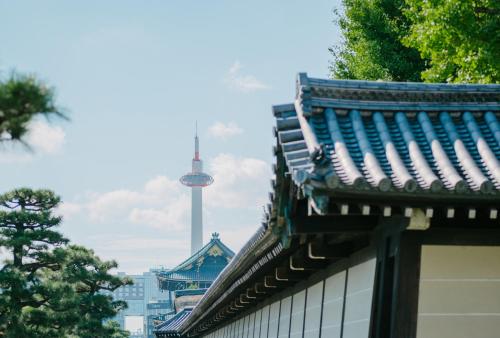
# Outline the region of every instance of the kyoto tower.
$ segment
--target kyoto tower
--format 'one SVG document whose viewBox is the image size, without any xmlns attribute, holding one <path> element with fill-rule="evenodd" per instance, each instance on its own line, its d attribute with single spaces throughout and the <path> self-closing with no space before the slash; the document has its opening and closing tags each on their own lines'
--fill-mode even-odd
<svg viewBox="0 0 500 338">
<path fill-rule="evenodd" d="M 212 184 L 214 180 L 211 176 L 203 172 L 203 164 L 199 154 L 199 140 L 196 130 L 195 139 L 195 153 L 192 162 L 192 171 L 181 177 L 180 182 L 186 186 L 191 187 L 192 193 L 191 227 L 191 253 L 192 255 L 202 248 L 203 244 L 203 234 L 202 211 L 202 188 Z"/>
</svg>

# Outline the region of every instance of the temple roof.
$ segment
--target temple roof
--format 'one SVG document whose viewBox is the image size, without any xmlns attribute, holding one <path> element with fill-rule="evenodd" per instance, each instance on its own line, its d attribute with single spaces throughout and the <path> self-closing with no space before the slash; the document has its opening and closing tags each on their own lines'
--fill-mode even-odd
<svg viewBox="0 0 500 338">
<path fill-rule="evenodd" d="M 176 331 L 187 317 L 188 317 L 192 310 L 192 308 L 185 308 L 176 314 L 176 315 L 155 327 L 154 331 L 158 337 L 178 337 L 181 335 Z"/>
<path fill-rule="evenodd" d="M 500 197 L 500 122 L 500 85 L 457 85 L 325 80 L 307 78 L 306 74 L 300 74 L 297 81 L 297 98 L 294 104 L 275 106 L 273 110 L 277 123 L 276 132 L 279 150 L 285 159 L 288 170 L 297 185 L 303 187 L 306 195 L 312 192 L 332 194 L 339 193 L 362 197 L 386 195 L 397 198 L 422 199 L 431 199 L 437 196 L 452 199 L 488 199 Z M 320 214 L 326 206 L 318 197 L 313 204 Z"/>
<path fill-rule="evenodd" d="M 158 278 L 162 281 L 170 280 L 171 281 L 213 281 L 231 259 L 235 253 L 219 240 L 219 233 L 214 233 L 210 241 L 198 251 L 190 257 L 174 268 L 168 271 L 158 273 Z"/>
</svg>

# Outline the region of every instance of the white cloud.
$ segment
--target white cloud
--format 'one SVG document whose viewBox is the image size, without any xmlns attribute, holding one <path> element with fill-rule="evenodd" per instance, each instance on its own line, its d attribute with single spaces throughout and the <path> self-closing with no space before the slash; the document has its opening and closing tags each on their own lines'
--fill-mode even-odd
<svg viewBox="0 0 500 338">
<path fill-rule="evenodd" d="M 209 134 L 215 138 L 226 139 L 233 136 L 238 135 L 243 133 L 243 129 L 239 127 L 236 123 L 232 122 L 225 124 L 221 122 L 216 122 L 210 127 L 209 128 Z"/>
<path fill-rule="evenodd" d="M 269 186 L 267 183 L 271 175 L 269 166 L 266 162 L 259 159 L 239 157 L 229 154 L 220 154 L 209 162 L 210 173 L 213 175 L 215 183 L 210 187 L 206 189 L 207 205 L 211 206 L 227 208 L 260 208 L 266 201 L 267 196 L 263 190 Z"/>
<path fill-rule="evenodd" d="M 139 224 L 145 224 L 152 227 L 160 229 L 168 229 L 172 231 L 180 231 L 186 227 L 186 221 L 190 208 L 190 200 L 186 193 L 182 194 L 176 199 L 167 204 L 163 207 L 151 208 L 133 208 L 129 215 L 129 220 L 134 223 Z"/>
<path fill-rule="evenodd" d="M 53 154 L 57 153 L 61 150 L 63 145 L 65 141 L 65 133 L 61 127 L 57 126 L 52 126 L 42 121 L 35 121 L 30 124 L 29 131 L 27 137 L 27 141 L 34 149 L 36 151 L 47 154 Z"/>
<path fill-rule="evenodd" d="M 47 155 L 55 155 L 61 151 L 65 142 L 65 132 L 61 127 L 49 125 L 46 121 L 34 120 L 28 126 L 28 131 L 25 138 L 27 145 L 31 148 L 32 152 L 31 152 L 22 145 L 15 143 L 5 143 L 2 148 L 0 154 L 0 163 L 23 163 L 32 161 L 36 156 Z"/>
<path fill-rule="evenodd" d="M 148 181 L 145 185 L 144 191 L 149 194 L 156 196 L 158 196 L 175 193 L 180 193 L 182 188 L 178 181 L 179 180 L 171 180 L 164 176 L 158 176 Z"/>
<path fill-rule="evenodd" d="M 239 61 L 235 61 L 229 70 L 225 78 L 225 82 L 231 87 L 240 91 L 245 92 L 249 92 L 268 89 L 270 88 L 270 86 L 257 79 L 254 75 L 244 75 L 240 73 L 243 67 Z"/>
<path fill-rule="evenodd" d="M 144 196 L 138 192 L 123 189 L 100 194 L 92 194 L 90 202 L 86 206 L 87 211 L 88 209 L 90 219 L 96 221 L 100 221 L 102 222 L 115 217 L 118 217 L 129 210 L 136 205 L 142 203 L 146 196 Z"/>
<path fill-rule="evenodd" d="M 82 210 L 82 206 L 76 203 L 66 202 L 62 202 L 58 207 L 55 213 L 61 215 L 64 219 L 65 220 L 71 219 L 73 216 L 81 212 Z"/>
<path fill-rule="evenodd" d="M 98 223 L 104 223 L 118 220 L 147 226 L 158 229 L 177 231 L 185 228 L 190 206 L 190 202 L 187 189 L 183 188 L 177 180 L 171 180 L 164 176 L 157 176 L 145 183 L 143 189 L 139 190 L 120 189 L 102 193 L 87 193 L 82 203 L 70 202 L 62 203 L 58 211 L 63 216 L 69 218 L 77 214 L 85 213 L 91 222 Z"/>
</svg>

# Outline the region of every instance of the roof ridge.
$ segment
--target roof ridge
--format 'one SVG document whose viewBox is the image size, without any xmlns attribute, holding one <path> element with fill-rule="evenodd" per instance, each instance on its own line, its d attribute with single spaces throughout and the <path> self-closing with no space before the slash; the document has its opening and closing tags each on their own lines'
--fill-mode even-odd
<svg viewBox="0 0 500 338">
<path fill-rule="evenodd" d="M 212 238 L 211 240 L 195 253 L 176 266 L 167 272 L 174 272 L 183 268 L 191 263 L 198 258 L 202 256 L 212 247 L 216 244 L 219 244 L 226 253 L 231 256 L 234 256 L 234 252 L 229 248 L 218 238 Z"/>
<path fill-rule="evenodd" d="M 500 88 L 500 84 L 450 83 L 443 83 L 407 82 L 368 80 L 356 80 L 334 79 L 323 79 L 311 77 L 308 77 L 307 73 L 298 73 L 297 80 L 299 85 L 314 86 L 332 86 L 348 88 L 371 89 L 382 89 L 402 90 L 402 91 L 411 89 L 418 90 L 447 90 L 454 91 L 461 90 L 498 91 Z"/>
</svg>

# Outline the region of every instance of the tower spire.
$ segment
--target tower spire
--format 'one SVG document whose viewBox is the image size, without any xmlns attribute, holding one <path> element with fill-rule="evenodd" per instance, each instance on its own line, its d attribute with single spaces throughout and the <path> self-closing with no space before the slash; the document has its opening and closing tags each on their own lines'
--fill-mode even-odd
<svg viewBox="0 0 500 338">
<path fill-rule="evenodd" d="M 194 159 L 197 160 L 199 160 L 199 140 L 197 132 L 197 122 L 196 120 L 195 129 L 195 155 Z"/>
<path fill-rule="evenodd" d="M 212 184 L 214 179 L 209 175 L 203 172 L 203 164 L 199 154 L 199 140 L 197 132 L 197 121 L 195 127 L 195 155 L 192 161 L 192 171 L 179 179 L 182 184 L 191 188 L 192 198 L 191 225 L 191 254 L 195 253 L 202 248 L 203 244 L 202 204 L 202 188 Z"/>
</svg>

